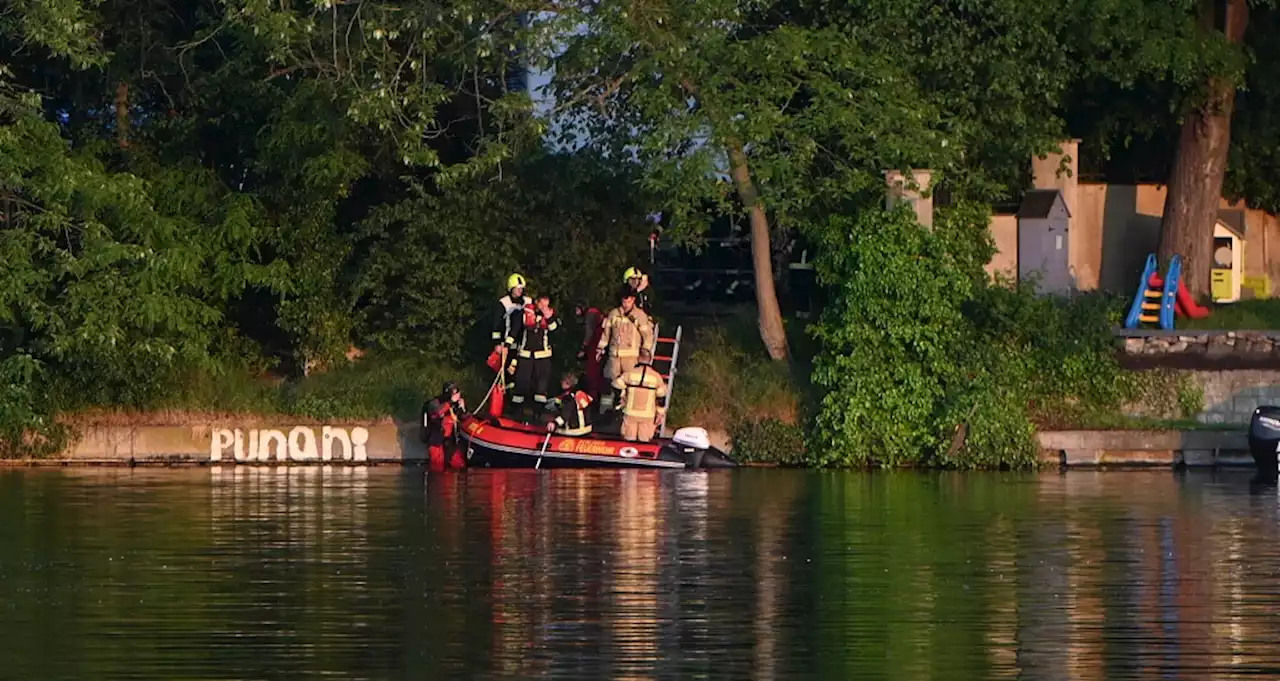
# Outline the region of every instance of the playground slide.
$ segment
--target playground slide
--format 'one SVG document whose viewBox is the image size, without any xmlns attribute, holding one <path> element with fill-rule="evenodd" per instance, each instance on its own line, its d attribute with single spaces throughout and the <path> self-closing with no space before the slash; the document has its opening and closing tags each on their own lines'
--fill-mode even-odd
<svg viewBox="0 0 1280 681">
<path fill-rule="evenodd" d="M 1136 291 L 1124 323 L 1124 327 L 1130 329 L 1138 328 L 1140 324 L 1140 317 L 1142 313 L 1142 307 L 1151 277 L 1156 275 L 1157 269 L 1157 261 L 1154 253 L 1150 253 L 1147 257 L 1144 269 L 1139 280 L 1138 290 Z"/>
<path fill-rule="evenodd" d="M 1181 316 L 1193 319 L 1199 319 L 1208 317 L 1210 313 L 1210 308 L 1198 305 L 1190 295 L 1185 285 L 1185 281 L 1179 281 L 1177 292 L 1177 313 Z"/>
<path fill-rule="evenodd" d="M 1208 317 L 1211 312 L 1210 308 L 1198 305 L 1190 295 L 1181 277 L 1181 258 L 1177 254 L 1171 258 L 1166 276 L 1159 275 L 1155 253 L 1151 253 L 1147 257 L 1138 289 L 1135 294 L 1125 321 L 1125 328 L 1138 328 L 1144 320 L 1149 323 L 1157 322 L 1162 329 L 1173 329 L 1175 316 L 1196 319 Z"/>
<path fill-rule="evenodd" d="M 1210 313 L 1210 308 L 1198 305 L 1191 296 L 1185 285 L 1185 281 L 1179 281 L 1176 296 L 1176 312 L 1179 317 L 1198 319 L 1208 317 Z M 1150 288 L 1159 289 L 1163 288 L 1164 283 L 1163 278 L 1156 274 L 1152 274 L 1149 279 Z"/>
</svg>

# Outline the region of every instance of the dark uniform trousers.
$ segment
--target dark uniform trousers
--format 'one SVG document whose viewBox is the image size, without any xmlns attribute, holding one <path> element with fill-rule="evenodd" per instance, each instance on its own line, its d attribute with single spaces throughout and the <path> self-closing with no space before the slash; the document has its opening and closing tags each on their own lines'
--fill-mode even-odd
<svg viewBox="0 0 1280 681">
<path fill-rule="evenodd" d="M 549 352 L 541 352 L 519 351 L 514 379 L 509 385 L 512 403 L 518 405 L 532 403 L 540 406 L 547 404 L 552 371 L 552 360 Z"/>
</svg>

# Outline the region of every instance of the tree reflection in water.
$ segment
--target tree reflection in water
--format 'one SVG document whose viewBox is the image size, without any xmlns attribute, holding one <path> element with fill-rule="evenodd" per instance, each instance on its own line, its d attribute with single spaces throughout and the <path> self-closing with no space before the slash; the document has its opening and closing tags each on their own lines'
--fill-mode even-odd
<svg viewBox="0 0 1280 681">
<path fill-rule="evenodd" d="M 1276 490 L 1250 488 L 1247 475 L 1145 473 L 993 474 L 859 473 L 748 470 L 710 473 L 627 471 L 474 471 L 435 473 L 409 468 L 225 466 L 207 469 L 0 469 L 0 668 L 14 678 L 261 678 L 328 673 L 346 678 L 727 678 L 1046 679 L 1251 678 L 1280 671 L 1280 596 Z"/>
</svg>

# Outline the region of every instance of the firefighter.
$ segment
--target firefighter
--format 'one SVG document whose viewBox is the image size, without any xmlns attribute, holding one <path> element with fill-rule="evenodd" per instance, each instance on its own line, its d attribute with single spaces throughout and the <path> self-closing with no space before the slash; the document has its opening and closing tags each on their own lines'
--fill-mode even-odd
<svg viewBox="0 0 1280 681">
<path fill-rule="evenodd" d="M 516 408 L 523 411 L 531 404 L 535 407 L 547 408 L 552 366 L 552 348 L 550 336 L 559 328 L 559 320 L 551 306 L 549 295 L 537 296 L 536 302 L 526 305 L 522 313 L 520 337 L 515 346 L 516 352 L 511 401 Z"/>
<path fill-rule="evenodd" d="M 457 385 L 452 382 L 446 382 L 440 394 L 432 399 L 424 406 L 423 413 L 424 438 L 427 444 L 428 460 L 431 470 L 443 471 L 447 460 L 450 468 L 460 469 L 465 465 L 458 441 L 458 412 L 465 412 L 465 402 Z"/>
<path fill-rule="evenodd" d="M 499 299 L 495 309 L 491 335 L 494 344 L 494 351 L 502 356 L 505 365 L 509 349 L 513 347 L 519 330 L 518 326 L 519 318 L 525 307 L 533 302 L 530 298 L 524 295 L 526 283 L 524 277 L 518 273 L 512 273 L 507 280 L 507 294 Z"/>
<path fill-rule="evenodd" d="M 556 416 L 547 423 L 547 430 L 569 436 L 584 436 L 593 432 L 588 410 L 594 399 L 584 391 L 577 388 L 578 378 L 572 371 L 563 376 L 560 383 L 561 393 L 554 401 Z"/>
<path fill-rule="evenodd" d="M 609 312 L 604 322 L 600 339 L 597 344 L 596 353 L 597 361 L 607 355 L 603 373 L 605 379 L 611 383 L 636 365 L 641 348 L 651 348 L 653 344 L 653 329 L 648 315 L 636 305 L 636 294 L 630 290 L 624 290 L 620 296 L 620 305 Z M 602 409 L 609 407 L 613 401 L 611 393 L 601 397 Z"/>
<path fill-rule="evenodd" d="M 604 315 L 597 307 L 580 304 L 575 307 L 575 316 L 584 322 L 584 340 L 582 348 L 577 354 L 577 359 L 585 361 L 585 368 L 583 380 L 587 394 L 594 400 L 598 400 L 604 384 L 603 367 L 596 350 L 603 332 Z"/>
<path fill-rule="evenodd" d="M 630 267 L 624 273 L 624 285 L 636 294 L 636 306 L 648 314 L 652 313 L 648 292 L 649 286 L 649 282 L 648 275 L 636 267 Z"/>
<path fill-rule="evenodd" d="M 653 438 L 658 425 L 662 423 L 665 417 L 665 407 L 659 404 L 659 400 L 667 396 L 667 385 L 659 371 L 651 366 L 652 354 L 648 347 L 640 350 L 637 364 L 624 374 L 618 376 L 612 383 L 613 387 L 622 391 L 621 401 L 623 413 L 622 434 L 625 440 L 630 441 L 650 442 Z"/>
<path fill-rule="evenodd" d="M 507 376 L 501 381 L 500 392 L 509 393 L 514 383 L 514 376 L 518 363 L 513 349 L 520 334 L 521 316 L 525 307 L 533 301 L 525 293 L 526 281 L 520 273 L 512 273 L 506 281 L 508 294 L 499 299 L 494 312 L 491 337 L 495 344 L 489 360 L 495 362 Z M 504 409 L 512 407 L 512 402 L 499 400 Z"/>
</svg>

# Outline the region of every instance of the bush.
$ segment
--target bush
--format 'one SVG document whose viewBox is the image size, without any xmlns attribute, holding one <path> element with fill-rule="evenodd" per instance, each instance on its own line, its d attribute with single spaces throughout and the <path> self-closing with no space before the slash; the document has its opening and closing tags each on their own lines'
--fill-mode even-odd
<svg viewBox="0 0 1280 681">
<path fill-rule="evenodd" d="M 733 442 L 735 457 L 748 461 L 799 462 L 803 455 L 804 424 L 807 420 L 809 386 L 805 380 L 810 369 L 809 359 L 801 352 L 795 354 L 791 364 L 774 362 L 767 357 L 753 320 L 744 316 L 692 331 L 685 346 L 687 353 L 681 361 L 670 418 L 674 426 L 693 425 L 729 434 Z"/>
<path fill-rule="evenodd" d="M 760 419 L 744 418 L 735 422 L 729 433 L 733 442 L 733 455 L 739 462 L 764 462 L 788 465 L 803 465 L 807 459 L 805 448 L 805 436 L 803 428 L 800 424 L 785 422 L 775 418 L 766 418 Z"/>
<path fill-rule="evenodd" d="M 1035 295 L 1030 283 L 1017 287 L 990 281 L 982 267 L 988 256 L 985 210 L 962 203 L 940 214 L 934 230 L 921 227 L 908 209 L 867 211 L 855 218 L 835 217 L 821 231 L 826 248 L 818 263 L 820 277 L 830 288 L 830 302 L 812 332 L 823 347 L 815 362 L 813 382 L 825 391 L 810 443 L 810 461 L 820 465 L 863 466 L 1024 467 L 1036 464 L 1038 451 L 1034 438 L 1036 423 L 1078 421 L 1096 413 L 1115 412 L 1135 394 L 1136 382 L 1124 373 L 1114 356 L 1110 326 L 1117 321 L 1121 301 L 1091 294 L 1067 300 Z"/>
</svg>

